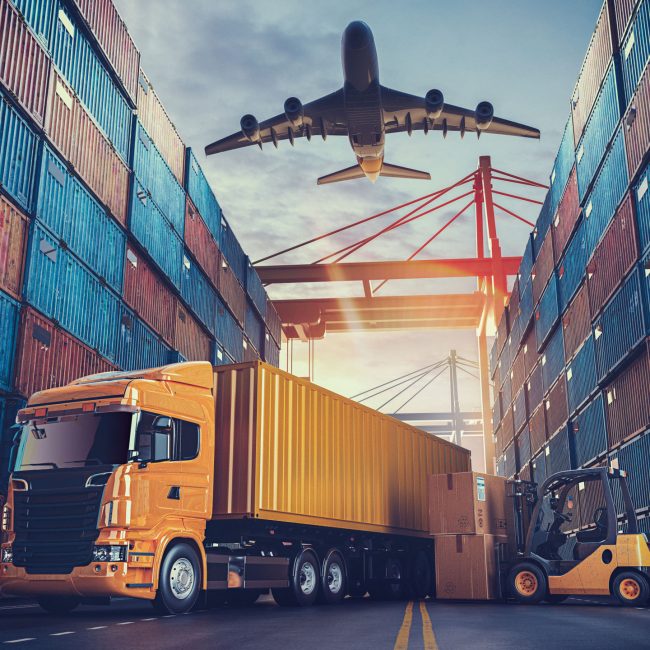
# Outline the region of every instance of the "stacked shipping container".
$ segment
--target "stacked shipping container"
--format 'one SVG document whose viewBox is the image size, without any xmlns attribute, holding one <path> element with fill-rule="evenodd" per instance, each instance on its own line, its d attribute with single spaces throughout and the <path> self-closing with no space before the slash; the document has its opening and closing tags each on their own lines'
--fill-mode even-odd
<svg viewBox="0 0 650 650">
<path fill-rule="evenodd" d="M 512 297 L 499 324 L 491 358 L 495 394 L 493 416 L 499 470 L 508 476 L 516 474 L 540 482 L 554 471 L 609 462 L 629 471 L 634 503 L 640 515 L 650 512 L 649 469 L 650 461 L 650 163 L 650 0 L 605 0 L 572 97 L 570 116 L 550 178 L 550 189 L 521 263 Z M 514 378 L 523 391 L 515 393 Z"/>
<path fill-rule="evenodd" d="M 177 360 L 207 360 L 217 364 L 259 357 L 278 366 L 282 326 L 259 278 L 239 244 L 193 152 L 185 146 L 146 75 L 141 71 L 139 54 L 111 0 L 0 0 L 0 341 L 0 434 L 11 426 L 16 406 L 34 391 L 61 384 L 83 374 L 158 365 Z M 11 433 L 0 435 L 0 497 L 9 454 Z"/>
</svg>

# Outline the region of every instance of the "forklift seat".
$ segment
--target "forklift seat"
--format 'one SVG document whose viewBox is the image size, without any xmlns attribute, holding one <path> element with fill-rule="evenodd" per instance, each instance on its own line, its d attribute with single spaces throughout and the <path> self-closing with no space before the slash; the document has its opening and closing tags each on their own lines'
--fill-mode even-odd
<svg viewBox="0 0 650 650">
<path fill-rule="evenodd" d="M 602 543 L 602 539 L 598 539 L 598 541 L 579 541 L 580 534 L 577 535 L 578 540 L 573 549 L 573 556 L 575 561 L 581 561 L 585 559 L 600 547 Z M 587 531 L 590 532 L 598 532 L 596 531 Z"/>
</svg>

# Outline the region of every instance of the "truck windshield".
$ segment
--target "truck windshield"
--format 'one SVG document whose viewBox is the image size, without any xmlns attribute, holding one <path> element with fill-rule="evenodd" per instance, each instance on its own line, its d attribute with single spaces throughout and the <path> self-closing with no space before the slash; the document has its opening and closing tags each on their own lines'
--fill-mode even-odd
<svg viewBox="0 0 650 650">
<path fill-rule="evenodd" d="M 129 444 L 133 414 L 116 412 L 100 414 L 91 413 L 69 416 L 63 416 L 40 424 L 28 423 L 22 427 L 21 439 L 16 458 L 15 471 L 79 467 L 95 465 L 114 465 L 123 464 L 128 461 Z"/>
</svg>

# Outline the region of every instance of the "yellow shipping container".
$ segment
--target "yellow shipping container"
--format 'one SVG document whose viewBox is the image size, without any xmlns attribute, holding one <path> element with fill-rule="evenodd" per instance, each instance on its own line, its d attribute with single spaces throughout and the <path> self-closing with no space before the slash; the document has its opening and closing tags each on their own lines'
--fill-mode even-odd
<svg viewBox="0 0 650 650">
<path fill-rule="evenodd" d="M 376 532 L 388 532 L 419 536 L 428 536 L 428 511 L 427 478 L 431 474 L 469 471 L 471 467 L 469 451 L 261 362 L 215 367 L 215 422 L 216 436 L 213 519 L 246 517 Z"/>
</svg>

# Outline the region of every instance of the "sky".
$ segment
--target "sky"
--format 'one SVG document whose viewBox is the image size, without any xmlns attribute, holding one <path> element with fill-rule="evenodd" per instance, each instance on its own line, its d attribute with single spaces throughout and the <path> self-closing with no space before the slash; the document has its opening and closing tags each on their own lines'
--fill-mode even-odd
<svg viewBox="0 0 650 650">
<path fill-rule="evenodd" d="M 309 238 L 453 183 L 475 169 L 479 155 L 491 155 L 495 167 L 546 183 L 569 112 L 569 100 L 601 6 L 601 0 L 455 0 L 451 2 L 419 0 L 397 3 L 392 0 L 331 0 L 325 3 L 207 0 L 114 0 L 140 51 L 142 65 L 187 145 L 195 150 L 224 211 L 248 255 L 255 260 Z M 358 18 L 367 22 L 373 31 L 378 52 L 380 83 L 406 92 L 423 95 L 431 88 L 440 88 L 448 102 L 472 108 L 481 100 L 492 101 L 496 115 L 540 128 L 541 141 L 485 135 L 481 138 L 416 133 L 387 136 L 385 161 L 431 172 L 432 182 L 381 178 L 374 185 L 365 179 L 319 187 L 316 178 L 355 163 L 347 138 L 297 140 L 294 148 L 283 142 L 278 149 L 252 147 L 205 158 L 202 151 L 206 144 L 239 130 L 240 116 L 251 112 L 261 121 L 282 112 L 285 98 L 296 95 L 305 103 L 342 87 L 340 41 L 345 25 Z M 477 359 L 476 340 L 473 331 L 427 331 L 329 335 L 315 344 L 315 382 L 349 396 L 447 356 L 453 347 L 466 359 Z M 388 240 L 381 239 L 349 260 L 404 259 L 454 213 L 444 210 L 410 225 Z M 418 258 L 472 256 L 471 219 L 461 219 Z M 269 286 L 271 298 L 362 295 L 361 285 L 340 284 Z M 466 281 L 389 282 L 382 294 L 437 293 L 474 290 Z M 503 215 L 497 223 L 505 255 L 521 255 L 530 228 Z M 373 231 L 363 230 L 344 238 L 301 249 L 274 261 L 278 263 L 307 263 Z M 405 410 L 443 411 L 449 408 L 449 386 L 438 380 L 414 399 Z M 474 410 L 480 403 L 477 381 L 464 374 L 460 379 L 461 409 Z M 294 373 L 306 375 L 306 345 L 294 345 Z M 537 210 L 532 204 L 519 212 L 533 221 Z M 391 413 L 404 399 L 392 402 L 384 410 Z M 544 198 L 533 191 L 530 198 Z"/>
</svg>

